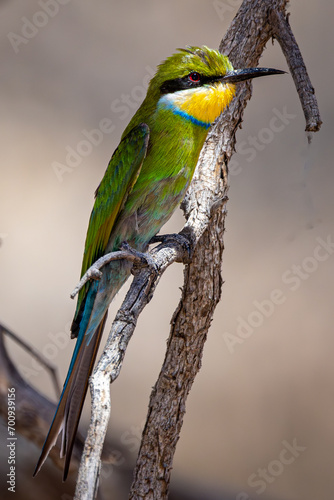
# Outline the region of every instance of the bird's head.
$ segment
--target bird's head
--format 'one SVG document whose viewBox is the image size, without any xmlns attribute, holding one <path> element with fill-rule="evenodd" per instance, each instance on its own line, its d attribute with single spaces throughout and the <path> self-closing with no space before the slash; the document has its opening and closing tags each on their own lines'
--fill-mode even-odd
<svg viewBox="0 0 334 500">
<path fill-rule="evenodd" d="M 186 47 L 168 58 L 158 66 L 158 70 L 152 79 L 148 91 L 148 96 L 154 96 L 159 107 L 166 107 L 172 109 L 176 113 L 200 125 L 209 127 L 231 101 L 235 93 L 235 84 L 245 80 L 266 75 L 285 73 L 271 68 L 250 68 L 235 70 L 227 57 L 215 50 L 204 47 Z"/>
</svg>

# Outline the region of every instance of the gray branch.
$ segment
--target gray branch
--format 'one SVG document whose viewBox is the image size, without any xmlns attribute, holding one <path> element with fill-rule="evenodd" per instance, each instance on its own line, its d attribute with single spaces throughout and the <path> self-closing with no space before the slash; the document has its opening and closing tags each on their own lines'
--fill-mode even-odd
<svg viewBox="0 0 334 500">
<path fill-rule="evenodd" d="M 232 103 L 212 129 L 203 148 L 191 186 L 182 205 L 187 222 L 181 233 L 164 241 L 150 252 L 146 267 L 137 266 L 133 283 L 114 321 L 102 356 L 90 380 L 92 399 L 92 415 L 80 467 L 75 498 L 79 500 L 92 500 L 97 493 L 100 465 L 100 458 L 110 413 L 110 384 L 119 374 L 127 346 L 135 328 L 139 314 L 150 300 L 165 269 L 175 261 L 185 262 L 184 283 L 181 300 L 174 314 L 163 367 L 151 395 L 148 412 L 130 494 L 131 499 L 167 499 L 173 457 L 183 422 L 186 399 L 200 366 L 204 345 L 215 308 L 220 299 L 222 283 L 221 272 L 224 227 L 228 186 L 228 172 L 227 165 L 235 146 L 235 133 L 241 123 L 244 109 L 251 94 L 251 85 L 246 83 L 238 86 L 236 95 Z M 220 46 L 220 50 L 229 57 L 235 67 L 256 66 L 266 44 L 271 37 L 278 38 L 290 66 L 293 58 L 290 54 L 298 48 L 291 31 L 286 33 L 286 0 L 244 0 Z M 298 68 L 291 66 L 298 90 L 307 121 L 306 130 L 318 130 L 321 122 L 315 98 L 310 100 L 312 86 L 305 92 L 301 91 L 299 82 L 309 82 L 305 66 L 301 64 Z M 284 43 L 288 35 L 289 43 Z"/>
<path fill-rule="evenodd" d="M 38 448 L 42 447 L 52 418 L 56 409 L 56 404 L 38 392 L 29 382 L 30 381 L 26 374 L 24 379 L 16 367 L 15 363 L 10 357 L 6 347 L 5 336 L 9 337 L 19 344 L 29 355 L 35 359 L 50 372 L 57 396 L 60 394 L 60 390 L 55 368 L 37 351 L 31 346 L 21 339 L 13 332 L 0 323 L 0 414 L 6 422 L 8 415 L 8 392 L 7 388 L 15 389 L 16 401 L 16 431 L 34 443 Z M 75 472 L 78 466 L 83 447 L 83 437 L 78 433 L 76 437 L 70 471 Z M 50 453 L 50 457 L 54 464 L 61 469 L 63 468 L 63 460 L 59 458 L 60 452 L 60 443 L 59 440 Z"/>
<path fill-rule="evenodd" d="M 148 254 L 144 254 L 136 251 L 131 248 L 124 242 L 120 251 L 111 252 L 104 255 L 97 260 L 92 265 L 85 273 L 73 291 L 70 296 L 73 299 L 85 285 L 88 281 L 93 280 L 99 280 L 102 278 L 102 274 L 101 269 L 107 264 L 112 261 L 124 259 L 134 263 L 138 266 L 142 264 L 147 264 L 148 259 L 150 258 Z"/>
<path fill-rule="evenodd" d="M 271 11 L 271 22 L 273 27 L 274 37 L 278 40 L 288 64 L 292 76 L 301 102 L 306 122 L 306 126 L 305 130 L 308 132 L 314 132 L 319 131 L 322 123 L 319 111 L 314 89 L 312 85 L 301 53 L 290 26 L 289 21 L 289 17 L 285 16 L 283 12 Z"/>
</svg>

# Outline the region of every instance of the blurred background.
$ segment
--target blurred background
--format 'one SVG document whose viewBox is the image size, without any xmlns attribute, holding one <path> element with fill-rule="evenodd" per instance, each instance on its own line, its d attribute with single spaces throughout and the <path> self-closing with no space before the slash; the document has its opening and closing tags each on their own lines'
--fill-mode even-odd
<svg viewBox="0 0 334 500">
<path fill-rule="evenodd" d="M 324 126 L 308 146 L 303 113 L 290 75 L 255 80 L 253 98 L 246 108 L 242 130 L 238 130 L 238 151 L 232 159 L 223 269 L 223 298 L 217 309 L 205 349 L 203 365 L 187 401 L 187 411 L 174 462 L 171 486 L 183 498 L 307 500 L 331 498 L 333 489 L 334 411 L 333 317 L 334 241 L 333 206 L 334 169 L 329 146 L 334 109 L 332 93 L 332 23 L 334 8 L 330 0 L 290 3 L 290 22 L 304 57 L 317 97 Z M 69 327 L 76 304 L 68 298 L 79 277 L 85 236 L 94 194 L 124 128 L 144 96 L 147 83 L 161 60 L 188 44 L 217 47 L 242 1 L 134 0 L 61 1 L 6 0 L 0 2 L 1 46 L 1 85 L 0 281 L 0 321 L 41 351 L 58 369 L 62 385 L 74 345 L 69 339 Z M 112 386 L 112 410 L 108 437 L 121 458 L 115 465 L 104 465 L 100 488 L 107 498 L 127 499 L 126 488 L 121 490 L 124 469 L 129 482 L 147 410 L 148 399 L 163 361 L 170 318 L 177 305 L 182 283 L 182 266 L 177 263 L 166 272 L 151 303 L 143 313 L 128 350 L 120 377 Z M 61 472 L 50 462 L 34 480 L 31 475 L 40 451 L 35 445 L 18 436 L 17 447 L 17 498 L 72 498 L 74 478 L 64 485 L 61 481 Z M 20 371 L 35 387 L 56 401 L 51 383 L 42 368 L 8 340 L 7 345 Z M 268 44 L 260 65 L 288 69 L 277 42 Z M 1 423 L 1 480 L 5 483 L 8 470 L 6 442 L 7 428 Z M 98 144 L 86 138 L 107 118 L 111 129 Z M 164 231 L 178 231 L 184 223 L 179 209 Z M 109 324 L 125 293 L 121 292 L 110 309 Z M 90 416 L 88 404 L 80 425 L 84 433 Z"/>
</svg>

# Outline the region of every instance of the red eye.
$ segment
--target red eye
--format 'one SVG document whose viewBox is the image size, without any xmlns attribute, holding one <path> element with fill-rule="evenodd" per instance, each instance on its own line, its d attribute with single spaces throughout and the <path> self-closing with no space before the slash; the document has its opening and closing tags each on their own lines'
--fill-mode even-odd
<svg viewBox="0 0 334 500">
<path fill-rule="evenodd" d="M 188 77 L 190 81 L 196 83 L 200 81 L 201 77 L 201 75 L 197 72 L 193 72 L 189 74 Z"/>
</svg>

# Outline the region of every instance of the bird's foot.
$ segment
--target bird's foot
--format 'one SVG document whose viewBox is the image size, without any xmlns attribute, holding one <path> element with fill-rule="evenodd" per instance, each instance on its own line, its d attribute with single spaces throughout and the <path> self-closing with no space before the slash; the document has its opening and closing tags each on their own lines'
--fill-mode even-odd
<svg viewBox="0 0 334 500">
<path fill-rule="evenodd" d="M 157 243 L 161 243 L 168 246 L 168 244 L 177 245 L 181 248 L 182 257 L 179 262 L 188 263 L 190 262 L 193 254 L 194 248 L 190 238 L 186 235 L 181 233 L 177 233 L 161 235 L 156 235 L 150 240 L 149 244 Z"/>
<path fill-rule="evenodd" d="M 131 272 L 134 275 L 138 274 L 138 273 L 143 267 L 147 267 L 156 274 L 158 272 L 156 264 L 152 257 L 149 253 L 145 253 L 138 251 L 130 246 L 125 240 L 120 246 L 120 249 L 128 252 L 133 255 L 133 266 Z"/>
</svg>

